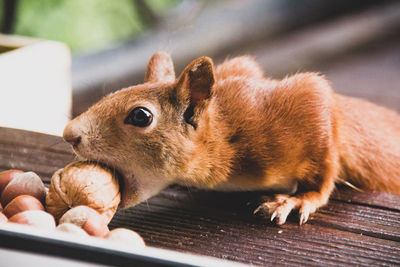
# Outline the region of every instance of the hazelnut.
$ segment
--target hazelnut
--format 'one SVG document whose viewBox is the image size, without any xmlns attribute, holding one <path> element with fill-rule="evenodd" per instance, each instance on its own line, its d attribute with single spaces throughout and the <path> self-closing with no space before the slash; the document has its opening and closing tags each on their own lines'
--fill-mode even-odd
<svg viewBox="0 0 400 267">
<path fill-rule="evenodd" d="M 11 180 L 17 175 L 23 173 L 23 171 L 19 170 L 5 170 L 7 171 L 0 172 L 0 196 L 4 189 Z"/>
<path fill-rule="evenodd" d="M 28 210 L 16 214 L 10 218 L 9 219 L 8 221 L 11 222 L 20 224 L 24 224 L 34 226 L 39 228 L 48 229 L 54 229 L 55 227 L 55 222 L 53 216 L 52 217 L 49 213 L 39 210 Z"/>
<path fill-rule="evenodd" d="M 16 214 L 23 211 L 28 210 L 40 210 L 44 211 L 44 208 L 42 204 L 39 200 L 32 196 L 28 195 L 20 195 L 15 198 L 5 207 L 3 211 L 4 213 L 7 217 L 11 217 Z"/>
<path fill-rule="evenodd" d="M 8 220 L 7 216 L 2 212 L 0 212 L 0 223 L 3 222 L 7 222 Z"/>
<path fill-rule="evenodd" d="M 139 247 L 144 247 L 145 243 L 141 236 L 135 232 L 129 229 L 125 228 L 116 228 L 112 230 L 107 234 L 103 237 L 106 239 L 114 241 L 128 245 Z"/>
<path fill-rule="evenodd" d="M 62 223 L 57 226 L 56 229 L 58 231 L 69 233 L 76 235 L 83 236 L 88 236 L 88 233 L 80 227 L 74 224 L 70 223 Z"/>
<path fill-rule="evenodd" d="M 66 212 L 59 220 L 60 224 L 67 223 L 71 223 L 76 225 L 80 227 L 87 232 L 90 236 L 102 237 L 109 232 L 106 221 L 103 215 L 102 217 L 98 212 L 91 208 L 87 206 L 78 206 Z"/>
<path fill-rule="evenodd" d="M 69 209 L 77 206 L 84 205 L 91 207 L 104 217 L 107 224 L 109 223 L 116 211 L 120 201 L 119 185 L 118 180 L 112 170 L 94 163 L 84 162 L 74 162 L 70 164 L 54 173 L 46 200 L 47 209 L 57 220 Z"/>
<path fill-rule="evenodd" d="M 46 190 L 44 185 L 41 179 L 38 175 L 33 172 L 27 172 L 21 173 L 16 175 L 7 185 L 4 189 L 1 196 L 1 202 L 4 207 L 16 197 L 20 195 L 30 195 L 36 198 L 43 203 L 45 199 L 46 194 Z"/>
</svg>

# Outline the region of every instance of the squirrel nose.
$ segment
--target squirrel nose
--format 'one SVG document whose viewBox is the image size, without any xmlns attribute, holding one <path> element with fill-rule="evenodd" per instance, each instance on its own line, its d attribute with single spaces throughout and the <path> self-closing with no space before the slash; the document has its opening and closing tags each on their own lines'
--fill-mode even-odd
<svg viewBox="0 0 400 267">
<path fill-rule="evenodd" d="M 81 141 L 81 136 L 78 132 L 74 130 L 72 123 L 69 123 L 65 128 L 63 134 L 63 138 L 66 142 L 70 143 L 73 147 L 76 147 Z"/>
<path fill-rule="evenodd" d="M 64 137 L 64 140 L 69 143 L 74 147 L 76 147 L 81 141 L 81 136 L 66 136 L 68 137 Z"/>
</svg>

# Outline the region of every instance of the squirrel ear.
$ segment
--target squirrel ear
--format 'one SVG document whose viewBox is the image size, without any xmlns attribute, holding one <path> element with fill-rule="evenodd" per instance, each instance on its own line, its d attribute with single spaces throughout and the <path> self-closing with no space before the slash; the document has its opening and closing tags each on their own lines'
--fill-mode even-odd
<svg viewBox="0 0 400 267">
<path fill-rule="evenodd" d="M 175 79 L 175 75 L 173 63 L 170 55 L 164 52 L 156 52 L 151 58 L 148 63 L 145 76 L 144 82 L 173 82 Z"/>
<path fill-rule="evenodd" d="M 201 57 L 191 62 L 183 71 L 178 80 L 177 84 L 177 88 L 181 96 L 185 98 L 189 97 L 191 106 L 196 106 L 204 100 L 208 99 L 211 95 L 211 89 L 215 82 L 213 61 L 208 57 Z"/>
</svg>

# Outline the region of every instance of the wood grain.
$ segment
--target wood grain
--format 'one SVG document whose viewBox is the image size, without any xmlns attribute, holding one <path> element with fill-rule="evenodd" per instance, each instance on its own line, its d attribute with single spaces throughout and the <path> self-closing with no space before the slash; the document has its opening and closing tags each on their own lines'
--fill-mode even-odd
<svg viewBox="0 0 400 267">
<path fill-rule="evenodd" d="M 353 190 L 337 190 L 331 198 L 342 201 L 347 203 L 351 203 L 363 205 L 367 205 L 385 209 L 389 209 L 397 211 L 400 211 L 400 195 L 388 194 L 390 193 L 376 191 L 372 191 L 364 192 L 369 195 L 366 199 L 365 194 L 358 194 Z"/>
<path fill-rule="evenodd" d="M 288 223 L 280 227 L 274 225 L 262 216 L 253 216 L 248 202 L 250 194 L 209 193 L 209 198 L 205 198 L 206 192 L 186 191 L 181 188 L 169 188 L 158 196 L 134 208 L 119 211 L 111 223 L 111 227 L 127 227 L 139 232 L 149 245 L 183 251 L 202 254 L 257 265 L 273 264 L 292 265 L 319 265 L 324 264 L 335 265 L 358 264 L 400 264 L 399 232 L 400 226 L 398 213 L 387 211 L 392 218 L 382 222 L 379 216 L 367 224 L 362 224 L 363 218 L 369 218 L 368 214 L 351 223 L 358 214 L 352 214 L 350 210 L 358 210 L 358 213 L 363 213 L 364 207 L 346 208 L 346 212 L 340 212 L 342 205 L 353 206 L 334 201 L 325 208 L 316 213 L 308 224 L 301 226 L 297 225 L 296 216 L 291 216 Z M 379 223 L 373 227 L 372 223 Z M 370 211 L 370 216 L 375 211 Z"/>
<path fill-rule="evenodd" d="M 70 162 L 76 159 L 72 152 L 71 148 L 60 137 L 33 132 L 19 130 L 15 129 L 0 127 L 0 170 L 4 170 L 12 168 L 27 171 L 35 171 L 45 182 L 49 182 L 52 175 L 55 171 L 63 167 Z"/>
</svg>

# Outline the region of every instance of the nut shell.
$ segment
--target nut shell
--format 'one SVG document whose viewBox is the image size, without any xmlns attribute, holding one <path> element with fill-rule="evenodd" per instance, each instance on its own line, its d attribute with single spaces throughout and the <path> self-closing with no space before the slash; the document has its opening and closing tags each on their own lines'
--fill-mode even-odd
<svg viewBox="0 0 400 267">
<path fill-rule="evenodd" d="M 0 172 L 0 195 L 1 195 L 4 189 L 7 185 L 13 178 L 19 174 L 23 173 L 23 171 L 19 170 L 5 170 L 7 171 Z"/>
<path fill-rule="evenodd" d="M 0 223 L 5 222 L 9 221 L 8 220 L 7 216 L 2 212 L 0 212 Z"/>
<path fill-rule="evenodd" d="M 140 247 L 144 247 L 145 243 L 141 236 L 135 232 L 129 229 L 125 228 L 116 228 L 112 230 L 107 234 L 103 237 L 106 239 L 125 244 L 126 245 Z"/>
<path fill-rule="evenodd" d="M 69 233 L 80 236 L 88 236 L 87 232 L 80 227 L 74 224 L 70 223 L 62 223 L 57 226 L 56 229 L 58 231 Z"/>
<path fill-rule="evenodd" d="M 3 207 L 6 207 L 8 203 L 12 201 L 16 197 L 20 195 L 30 195 L 36 198 L 43 203 L 44 203 L 46 195 L 46 189 L 41 179 L 38 175 L 33 172 L 26 172 L 17 175 L 10 181 L 4 189 L 1 196 L 1 203 Z"/>
<path fill-rule="evenodd" d="M 40 228 L 47 229 L 55 229 L 55 222 L 53 216 L 52 217 L 49 213 L 39 210 L 28 210 L 19 213 L 11 217 L 8 221 L 10 222 L 34 226 Z"/>
<path fill-rule="evenodd" d="M 59 170 L 52 175 L 51 184 L 46 199 L 47 210 L 58 220 L 63 214 L 71 208 L 82 205 L 88 206 L 94 209 L 105 218 L 107 224 L 111 220 L 117 209 L 120 201 L 119 183 L 117 178 L 112 171 L 97 164 L 86 162 L 74 162 Z"/>
<path fill-rule="evenodd" d="M 98 212 L 91 208 L 87 206 L 78 206 L 66 212 L 59 220 L 60 224 L 69 223 L 75 224 L 85 230 L 89 235 L 98 237 L 102 237 L 106 235 L 109 231 L 105 218 L 98 213 Z"/>
<path fill-rule="evenodd" d="M 39 200 L 32 196 L 28 195 L 20 195 L 12 200 L 4 209 L 3 212 L 7 217 L 11 217 L 16 214 L 23 211 L 28 210 L 40 210 L 44 211 L 44 208 L 42 204 Z"/>
</svg>

